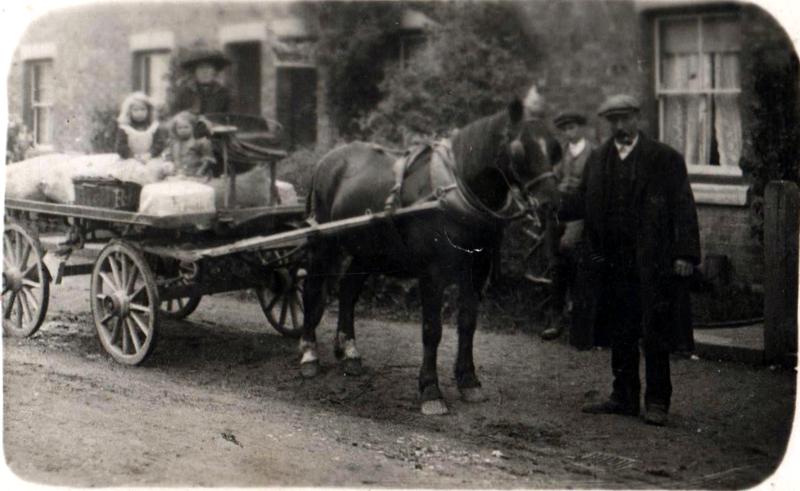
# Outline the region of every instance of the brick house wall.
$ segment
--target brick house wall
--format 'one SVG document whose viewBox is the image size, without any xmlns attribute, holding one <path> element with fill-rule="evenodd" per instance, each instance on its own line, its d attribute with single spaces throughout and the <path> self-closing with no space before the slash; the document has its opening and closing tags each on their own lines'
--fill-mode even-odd
<svg viewBox="0 0 800 491">
<path fill-rule="evenodd" d="M 548 102 L 551 115 L 567 107 L 580 110 L 589 116 L 588 131 L 590 138 L 599 143 L 607 137 L 605 124 L 595 115 L 596 108 L 608 94 L 624 92 L 637 96 L 642 104 L 643 131 L 652 137 L 658 138 L 658 104 L 655 94 L 654 21 L 663 15 L 737 12 L 742 30 L 741 72 L 742 76 L 740 102 L 743 137 L 743 160 L 747 159 L 755 129 L 763 116 L 781 118 L 780 114 L 772 115 L 763 105 L 773 106 L 778 114 L 787 101 L 758 99 L 753 78 L 754 65 L 766 56 L 795 69 L 793 83 L 799 85 L 795 64 L 796 55 L 783 29 L 770 15 L 754 5 L 716 2 L 674 2 L 600 1 L 562 0 L 557 2 L 530 2 L 521 4 L 520 9 L 531 28 L 530 34 L 540 47 L 536 52 L 545 59 L 536 60 L 537 72 L 533 77 Z M 748 284 L 762 284 L 764 267 L 763 248 L 751 232 L 751 178 L 746 170 L 743 176 L 721 176 L 691 175 L 691 180 L 698 206 L 703 255 L 726 255 L 731 266 L 733 281 Z M 795 114 L 800 114 L 800 107 L 794 107 Z"/>
<path fill-rule="evenodd" d="M 55 80 L 55 102 L 52 110 L 55 124 L 54 149 L 61 151 L 90 151 L 92 114 L 95 110 L 117 108 L 122 100 L 133 88 L 131 37 L 148 32 L 167 32 L 172 34 L 174 41 L 173 51 L 201 39 L 211 46 L 221 48 L 222 31 L 237 33 L 238 26 L 255 27 L 263 26 L 263 33 L 257 33 L 253 40 L 263 39 L 261 50 L 261 108 L 264 116 L 275 119 L 275 103 L 276 57 L 269 42 L 275 35 L 268 30 L 273 22 L 293 18 L 290 5 L 279 2 L 249 3 L 198 3 L 162 3 L 143 6 L 129 3 L 92 5 L 54 10 L 32 23 L 19 43 L 13 59 L 8 81 L 9 113 L 18 115 L 22 114 L 24 48 L 49 44 L 57 47 L 53 62 L 53 72 Z M 327 118 L 322 104 L 318 108 L 320 134 L 327 131 Z M 330 141 L 323 133 L 319 141 Z M 318 94 L 317 100 L 324 100 L 324 96 Z"/>
</svg>

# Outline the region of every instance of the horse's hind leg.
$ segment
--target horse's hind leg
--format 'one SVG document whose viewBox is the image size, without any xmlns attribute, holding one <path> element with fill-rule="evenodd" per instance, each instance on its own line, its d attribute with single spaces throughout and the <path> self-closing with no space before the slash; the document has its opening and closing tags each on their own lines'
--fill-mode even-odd
<svg viewBox="0 0 800 491">
<path fill-rule="evenodd" d="M 466 270 L 459 287 L 458 314 L 458 349 L 454 372 L 456 381 L 463 400 L 469 402 L 480 402 L 486 400 L 476 373 L 473 358 L 473 343 L 477 322 L 477 318 L 481 292 L 489 273 L 492 258 L 490 254 L 481 254 L 473 258 L 472 267 Z"/>
<path fill-rule="evenodd" d="M 304 325 L 299 347 L 301 355 L 301 374 L 305 377 L 315 377 L 319 372 L 319 358 L 316 340 L 316 330 L 323 316 L 326 302 L 326 281 L 333 273 L 336 262 L 336 253 L 330 248 L 322 243 L 311 248 L 309 253 L 308 270 L 303 292 L 304 314 Z"/>
<path fill-rule="evenodd" d="M 426 415 L 445 415 L 448 411 L 438 384 L 437 361 L 437 353 L 442 334 L 441 314 L 444 286 L 435 276 L 420 278 L 420 290 L 423 312 L 422 338 L 423 342 L 423 362 L 419 376 L 419 385 L 422 413 Z"/>
<path fill-rule="evenodd" d="M 354 313 L 355 305 L 363 289 L 365 282 L 369 275 L 358 259 L 354 258 L 339 284 L 339 312 L 336 336 L 334 340 L 334 351 L 337 358 L 342 360 L 345 375 L 360 375 L 362 371 L 361 357 L 356 347 L 354 328 Z"/>
</svg>

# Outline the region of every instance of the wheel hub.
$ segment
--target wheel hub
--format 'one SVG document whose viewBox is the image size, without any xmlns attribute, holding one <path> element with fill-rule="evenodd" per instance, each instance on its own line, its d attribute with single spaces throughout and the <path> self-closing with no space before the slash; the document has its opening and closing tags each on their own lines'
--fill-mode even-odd
<svg viewBox="0 0 800 491">
<path fill-rule="evenodd" d="M 116 292 L 105 296 L 105 297 L 102 301 L 105 309 L 117 316 L 122 317 L 127 316 L 130 310 L 129 306 L 130 304 L 130 300 L 126 294 L 120 292 Z"/>
<path fill-rule="evenodd" d="M 20 270 L 12 267 L 3 272 L 3 277 L 4 285 L 9 289 L 16 292 L 22 289 L 23 283 L 23 276 Z"/>
</svg>

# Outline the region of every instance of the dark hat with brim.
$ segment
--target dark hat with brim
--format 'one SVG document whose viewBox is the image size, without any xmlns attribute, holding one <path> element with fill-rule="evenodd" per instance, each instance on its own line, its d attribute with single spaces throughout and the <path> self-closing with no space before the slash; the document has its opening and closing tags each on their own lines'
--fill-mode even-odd
<svg viewBox="0 0 800 491">
<path fill-rule="evenodd" d="M 637 100 L 632 96 L 625 94 L 617 94 L 609 97 L 602 103 L 598 109 L 597 114 L 602 117 L 607 117 L 615 115 L 620 115 L 634 113 L 640 111 L 640 106 Z"/>
<path fill-rule="evenodd" d="M 221 70 L 231 64 L 231 62 L 221 51 L 212 49 L 202 48 L 198 49 L 195 49 L 188 53 L 179 65 L 185 70 L 191 70 L 201 64 L 209 64 L 213 66 L 218 70 Z"/>
<path fill-rule="evenodd" d="M 553 122 L 555 126 L 559 129 L 569 124 L 575 124 L 581 126 L 587 124 L 587 118 L 582 114 L 576 111 L 565 111 L 560 113 L 554 118 Z"/>
</svg>

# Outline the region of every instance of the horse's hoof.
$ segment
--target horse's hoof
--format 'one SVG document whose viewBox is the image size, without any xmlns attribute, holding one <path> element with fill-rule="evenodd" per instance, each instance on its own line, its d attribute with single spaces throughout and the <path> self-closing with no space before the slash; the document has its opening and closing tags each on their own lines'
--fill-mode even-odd
<svg viewBox="0 0 800 491">
<path fill-rule="evenodd" d="M 470 388 L 464 388 L 460 389 L 461 399 L 465 402 L 475 403 L 482 402 L 488 400 L 488 396 L 486 395 L 481 387 L 472 387 Z"/>
<path fill-rule="evenodd" d="M 436 400 L 424 401 L 422 402 L 421 409 L 422 414 L 428 416 L 433 416 L 444 415 L 448 413 L 448 409 L 446 404 L 443 399 L 434 399 Z"/>
<path fill-rule="evenodd" d="M 315 360 L 311 362 L 302 363 L 300 368 L 302 377 L 307 378 L 314 378 L 319 374 L 320 370 L 319 362 Z"/>
<path fill-rule="evenodd" d="M 343 366 L 345 375 L 350 376 L 359 376 L 363 374 L 363 368 L 362 363 L 360 358 L 346 358 L 343 362 Z"/>
</svg>

